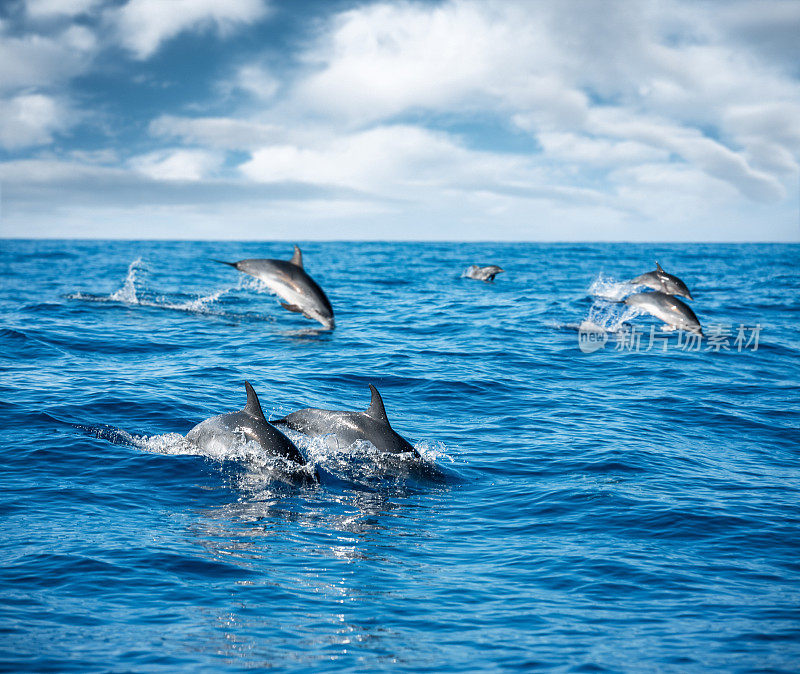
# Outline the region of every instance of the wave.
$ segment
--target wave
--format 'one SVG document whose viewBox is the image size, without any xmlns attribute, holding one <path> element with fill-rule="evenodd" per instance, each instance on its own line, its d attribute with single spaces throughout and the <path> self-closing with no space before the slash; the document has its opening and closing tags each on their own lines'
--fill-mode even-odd
<svg viewBox="0 0 800 674">
<path fill-rule="evenodd" d="M 23 330 L 3 326 L 0 330 L 0 344 L 4 344 L 4 352 L 2 357 L 11 358 L 31 358 L 46 357 L 52 355 L 62 355 L 66 352 L 58 346 L 38 337 L 34 337 Z"/>
</svg>

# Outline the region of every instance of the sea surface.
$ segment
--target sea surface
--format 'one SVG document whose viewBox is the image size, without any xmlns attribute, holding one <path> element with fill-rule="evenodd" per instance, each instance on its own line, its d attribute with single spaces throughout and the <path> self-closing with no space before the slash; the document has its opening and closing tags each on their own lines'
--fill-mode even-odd
<svg viewBox="0 0 800 674">
<path fill-rule="evenodd" d="M 301 242 L 306 269 L 326 291 L 336 313 L 334 332 L 283 309 L 262 283 L 212 259 L 291 258 L 291 242 L 4 241 L 0 243 L 0 665 L 3 671 L 105 672 L 237 672 L 261 668 L 285 672 L 501 672 L 798 672 L 800 664 L 800 245 L 508 244 Z M 303 407 L 365 410 L 371 382 L 381 391 L 392 426 L 419 450 L 425 470 L 390 461 L 367 443 L 350 447 L 289 433 L 322 476 L 318 486 L 278 480 L 270 459 L 250 443 L 202 453 L 183 436 L 202 419 L 245 406 L 244 380 L 251 381 L 271 419 Z M 655 268 L 655 260 L 687 283 L 706 336 L 699 344 L 616 302 L 634 289 L 623 281 Z M 490 284 L 463 277 L 472 264 L 498 264 L 505 270 Z"/>
</svg>

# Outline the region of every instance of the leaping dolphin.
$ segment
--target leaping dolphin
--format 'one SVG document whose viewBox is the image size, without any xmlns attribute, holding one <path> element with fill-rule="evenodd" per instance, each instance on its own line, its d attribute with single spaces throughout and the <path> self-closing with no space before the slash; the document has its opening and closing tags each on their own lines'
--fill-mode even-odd
<svg viewBox="0 0 800 674">
<path fill-rule="evenodd" d="M 281 456 L 301 466 L 306 466 L 306 461 L 294 443 L 266 420 L 258 398 L 250 383 L 246 381 L 247 403 L 242 410 L 212 417 L 203 421 L 191 429 L 186 436 L 187 440 L 204 450 L 215 444 L 234 445 L 242 440 L 242 436 L 248 440 L 257 442 L 268 454 Z M 319 478 L 314 471 L 311 478 L 316 482 Z"/>
<path fill-rule="evenodd" d="M 636 285 L 643 285 L 657 291 L 660 291 L 669 295 L 681 296 L 693 301 L 693 297 L 685 283 L 677 277 L 664 271 L 658 262 L 656 262 L 656 270 L 641 275 L 631 280 L 630 283 Z"/>
<path fill-rule="evenodd" d="M 480 267 L 477 265 L 470 265 L 464 274 L 469 278 L 489 282 L 493 281 L 496 275 L 503 272 L 503 269 L 496 265 L 492 265 L 484 267 Z"/>
<path fill-rule="evenodd" d="M 247 259 L 232 263 L 216 260 L 257 278 L 264 282 L 271 290 L 286 301 L 280 303 L 282 307 L 292 312 L 300 313 L 306 317 L 319 322 L 328 330 L 333 330 L 335 326 L 333 309 L 324 291 L 306 272 L 303 267 L 302 254 L 299 247 L 295 244 L 293 257 L 289 261 L 274 259 Z"/>
<path fill-rule="evenodd" d="M 699 320 L 693 311 L 687 304 L 675 297 L 660 291 L 636 293 L 627 297 L 623 303 L 635 307 L 652 315 L 665 322 L 672 330 L 679 329 L 703 335 L 702 329 Z"/>
<path fill-rule="evenodd" d="M 311 408 L 301 409 L 271 423 L 278 425 L 285 425 L 310 437 L 333 435 L 348 446 L 359 440 L 364 440 L 369 442 L 382 452 L 397 454 L 412 452 L 414 456 L 421 457 L 416 449 L 400 435 L 393 430 L 389 422 L 381 396 L 375 387 L 370 383 L 371 403 L 365 412 L 339 411 Z"/>
</svg>

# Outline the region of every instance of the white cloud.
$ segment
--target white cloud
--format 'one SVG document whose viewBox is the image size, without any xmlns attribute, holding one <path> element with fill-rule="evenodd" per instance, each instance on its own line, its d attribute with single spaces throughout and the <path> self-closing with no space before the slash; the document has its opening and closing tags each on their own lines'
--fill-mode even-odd
<svg viewBox="0 0 800 674">
<path fill-rule="evenodd" d="M 497 46 L 507 50 L 511 48 L 503 24 L 491 25 L 477 8 L 467 4 L 437 6 L 376 4 L 347 12 L 337 17 L 331 32 L 307 58 L 310 62 L 320 64 L 320 70 L 301 83 L 296 94 L 302 104 L 334 113 L 368 120 L 388 116 L 417 105 L 434 108 L 447 106 L 476 93 L 495 68 Z"/>
<path fill-rule="evenodd" d="M 132 158 L 129 162 L 130 167 L 144 175 L 156 180 L 181 181 L 198 181 L 214 174 L 221 167 L 224 158 L 219 154 L 203 150 L 181 149 L 174 149 L 154 152 Z"/>
<path fill-rule="evenodd" d="M 280 84 L 277 78 L 264 66 L 260 64 L 251 64 L 239 67 L 234 76 L 232 82 L 226 84 L 225 88 L 230 89 L 238 89 L 261 101 L 269 101 L 273 99 L 279 88 Z"/>
<path fill-rule="evenodd" d="M 95 9 L 105 1 L 103 0 L 26 0 L 26 10 L 29 16 L 33 18 L 72 17 L 88 13 Z"/>
<path fill-rule="evenodd" d="M 632 140 L 614 140 L 561 132 L 543 132 L 536 135 L 548 158 L 593 167 L 617 167 L 622 165 L 669 159 L 669 153 L 665 150 Z"/>
<path fill-rule="evenodd" d="M 724 180 L 735 186 L 742 194 L 756 200 L 778 200 L 786 194 L 779 180 L 768 174 L 751 168 L 742 156 L 716 141 L 704 136 L 700 131 L 657 120 L 647 119 L 619 109 L 609 108 L 593 110 L 590 124 L 591 130 L 604 135 L 631 140 L 654 147 L 669 150 L 713 177 Z"/>
<path fill-rule="evenodd" d="M 800 155 L 800 100 L 793 102 L 759 103 L 753 103 L 731 106 L 724 112 L 724 127 L 738 137 L 749 138 L 759 138 L 785 147 L 789 151 Z"/>
<path fill-rule="evenodd" d="M 662 241 L 670 228 L 677 226 L 682 230 L 686 238 L 692 239 L 692 228 L 699 223 L 715 223 L 722 213 L 730 213 L 731 205 L 739 202 L 734 188 L 726 183 L 685 164 L 652 163 L 622 168 L 612 173 L 611 180 L 617 187 L 619 198 L 640 214 L 640 218 L 644 227 L 657 229 L 650 238 Z"/>
<path fill-rule="evenodd" d="M 180 139 L 191 145 L 199 145 L 217 149 L 246 150 L 283 140 L 286 134 L 280 126 L 230 118 L 190 118 L 165 115 L 151 122 L 149 130 L 152 136 L 176 139 Z"/>
<path fill-rule="evenodd" d="M 96 39 L 90 30 L 82 26 L 72 26 L 52 36 L 45 36 L 37 34 L 28 34 L 13 36 L 0 31 L 0 93 L 9 91 L 39 87 L 59 86 L 88 68 L 96 48 Z"/>
<path fill-rule="evenodd" d="M 582 118 L 586 105 L 586 95 L 558 76 L 560 54 L 547 24 L 523 3 L 481 3 L 468 0 L 434 5 L 403 3 L 379 3 L 352 10 L 337 16 L 327 34 L 304 56 L 312 72 L 292 91 L 296 107 L 362 124 L 419 109 L 453 111 L 485 109 L 530 111 L 534 107 L 556 124 L 565 117 L 570 123 Z"/>
<path fill-rule="evenodd" d="M 703 9 L 710 15 L 706 20 L 724 34 L 738 42 L 752 48 L 767 60 L 780 66 L 787 71 L 796 75 L 800 61 L 800 7 L 797 2 L 790 0 L 760 0 L 756 3 L 749 0 L 729 0 L 723 3 L 713 3 Z"/>
<path fill-rule="evenodd" d="M 220 52 L 219 71 L 229 73 L 189 103 L 165 89 L 161 108 L 145 121 L 135 101 L 123 119 L 110 118 L 117 109 L 77 76 L 91 72 L 99 53 L 118 59 L 113 40 L 141 60 L 151 57 L 171 38 L 189 31 L 229 33 L 265 17 L 267 2 L 256 0 L 27 0 L 27 14 L 18 11 L 0 25 L 0 145 L 17 150 L 65 140 L 47 153 L 74 159 L 64 176 L 51 178 L 45 165 L 22 175 L 42 190 L 28 192 L 30 205 L 64 189 L 79 193 L 77 180 L 103 181 L 109 188 L 96 199 L 118 199 L 134 210 L 142 194 L 186 215 L 199 200 L 229 204 L 242 194 L 285 223 L 332 222 L 331 213 L 356 220 L 359 209 L 421 238 L 443 223 L 453 223 L 449 236 L 509 237 L 525 221 L 533 238 L 550 231 L 551 238 L 601 237 L 596 231 L 614 231 L 612 238 L 639 237 L 638 227 L 668 222 L 672 232 L 710 231 L 729 221 L 762 237 L 762 222 L 796 222 L 796 183 L 800 169 L 800 86 L 795 35 L 800 7 L 797 2 L 725 3 L 605 1 L 447 0 L 440 2 L 355 2 L 343 13 L 314 13 L 302 34 L 281 37 L 288 50 L 278 56 L 270 43 L 260 54 L 238 51 L 233 39 Z M 95 102 L 108 127 L 108 148 L 90 151 L 62 135 L 77 121 L 76 100 Z M 126 59 L 102 64 L 120 77 L 174 81 L 179 77 L 168 63 L 132 64 Z M 160 150 L 126 159 L 143 142 Z M 370 237 L 376 226 L 364 216 L 359 227 Z M 130 137 L 130 130 L 143 128 L 148 138 Z M 232 159 L 241 162 L 236 175 L 229 169 Z M 186 222 L 202 220 L 195 210 Z"/>
<path fill-rule="evenodd" d="M 774 128 L 746 129 L 729 111 L 758 99 L 758 111 L 800 102 L 799 85 L 726 41 L 705 13 L 683 2 L 652 5 L 624 2 L 590 3 L 482 3 L 466 0 L 438 5 L 378 3 L 340 14 L 306 56 L 312 71 L 295 85 L 288 110 L 301 115 L 306 112 L 357 127 L 424 110 L 453 114 L 488 113 L 508 118 L 540 138 L 545 152 L 554 159 L 592 166 L 601 163 L 647 161 L 657 155 L 667 162 L 670 154 L 714 177 L 728 182 L 754 200 L 780 200 L 787 192 L 773 169 L 785 173 L 795 134 L 793 126 L 778 139 Z M 592 103 L 592 95 L 616 101 L 614 105 Z M 294 162 L 288 149 L 282 161 Z"/>
<path fill-rule="evenodd" d="M 11 151 L 48 144 L 53 140 L 54 134 L 65 131 L 82 118 L 71 101 L 68 91 L 69 82 L 90 67 L 97 49 L 97 43 L 94 33 L 86 27 L 77 25 L 58 30 L 49 36 L 34 33 L 11 35 L 8 25 L 1 25 L 0 30 L 0 146 Z"/>
<path fill-rule="evenodd" d="M 465 200 L 474 197 L 472 216 L 482 207 L 495 207 L 498 198 L 504 202 L 534 200 L 563 204 L 612 204 L 607 196 L 596 190 L 555 181 L 533 157 L 471 150 L 456 142 L 448 134 L 406 125 L 390 125 L 354 133 L 331 135 L 326 142 L 312 136 L 309 144 L 285 144 L 266 147 L 253 152 L 251 159 L 240 166 L 241 173 L 255 182 L 276 183 L 292 182 L 354 190 L 386 201 L 390 204 L 405 203 L 408 207 L 435 209 L 438 204 L 454 202 L 452 212 L 463 212 Z M 621 212 L 628 209 L 622 204 Z"/>
<path fill-rule="evenodd" d="M 53 134 L 69 127 L 73 114 L 67 107 L 50 97 L 39 94 L 29 94 L 15 97 L 4 101 L 0 107 L 0 145 L 9 151 L 27 147 L 48 144 L 52 139 Z"/>
<path fill-rule="evenodd" d="M 187 30 L 203 30 L 211 27 L 223 34 L 227 34 L 239 26 L 257 21 L 267 14 L 264 0 L 188 0 L 130 0 L 125 5 L 110 15 L 116 26 L 123 44 L 139 59 L 146 59 L 152 56 L 164 42 Z"/>
<path fill-rule="evenodd" d="M 316 142 L 311 146 L 288 144 L 270 146 L 254 151 L 251 159 L 240 167 L 244 175 L 253 180 L 264 182 L 295 181 L 396 194 L 427 188 L 483 184 L 487 190 L 509 176 L 521 176 L 526 172 L 524 158 L 469 151 L 457 144 L 445 134 L 405 125 L 394 125 L 375 128 L 353 134 L 330 136 L 326 142 Z"/>
</svg>

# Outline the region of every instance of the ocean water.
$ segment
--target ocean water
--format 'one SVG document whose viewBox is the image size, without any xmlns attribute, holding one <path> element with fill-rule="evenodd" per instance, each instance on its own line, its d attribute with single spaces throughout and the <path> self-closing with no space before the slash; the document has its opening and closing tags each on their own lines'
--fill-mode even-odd
<svg viewBox="0 0 800 674">
<path fill-rule="evenodd" d="M 335 332 L 282 309 L 261 283 L 210 260 L 292 256 L 290 243 L 1 241 L 0 246 L 0 486 L 0 669 L 14 671 L 103 672 L 233 672 L 265 668 L 281 671 L 797 672 L 800 666 L 800 245 L 301 243 L 307 270 L 326 290 L 337 314 Z M 320 485 L 304 486 L 278 480 L 270 459 L 248 444 L 202 454 L 182 439 L 191 426 L 210 416 L 244 407 L 244 380 L 251 381 L 269 418 L 306 406 L 364 410 L 372 382 L 382 392 L 390 421 L 421 452 L 426 470 L 388 459 L 367 444 L 353 447 L 291 435 L 322 476 Z M 706 336 L 698 345 L 615 302 L 634 289 L 623 281 L 654 268 L 655 259 L 687 283 Z M 501 265 L 505 270 L 492 285 L 462 277 L 471 263 Z"/>
</svg>

